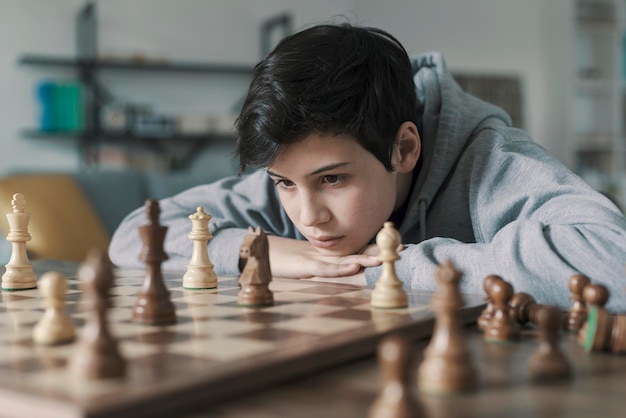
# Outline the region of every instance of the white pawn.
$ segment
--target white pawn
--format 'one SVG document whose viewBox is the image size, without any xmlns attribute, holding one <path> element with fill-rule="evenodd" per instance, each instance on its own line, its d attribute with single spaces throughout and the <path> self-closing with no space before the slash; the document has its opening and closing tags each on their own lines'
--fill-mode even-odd
<svg viewBox="0 0 626 418">
<path fill-rule="evenodd" d="M 217 287 L 217 276 L 214 271 L 213 266 L 209 258 L 207 243 L 212 237 L 208 227 L 211 216 L 205 212 L 203 207 L 198 207 L 197 212 L 189 216 L 192 223 L 192 230 L 188 237 L 193 241 L 193 250 L 191 260 L 187 267 L 187 271 L 183 277 L 183 287 L 187 289 L 211 289 Z"/>
<path fill-rule="evenodd" d="M 9 232 L 6 239 L 12 243 L 12 251 L 10 259 L 6 266 L 6 270 L 2 277 L 2 290 L 20 290 L 33 289 L 37 287 L 36 276 L 29 261 L 26 250 L 26 242 L 32 239 L 28 231 L 28 224 L 30 220 L 30 214 L 25 211 L 25 200 L 24 195 L 20 193 L 15 193 L 11 202 L 13 209 L 12 213 L 6 214 L 9 224 Z"/>
<path fill-rule="evenodd" d="M 400 233 L 395 229 L 393 222 L 385 222 L 383 227 L 377 235 L 376 242 L 379 248 L 380 252 L 377 259 L 382 262 L 382 272 L 376 283 L 371 296 L 371 306 L 378 308 L 401 308 L 408 306 L 408 299 L 406 291 L 402 288 L 402 282 L 397 278 L 394 264 L 396 260 L 401 259 L 397 251 L 401 241 Z"/>
<path fill-rule="evenodd" d="M 52 345 L 68 343 L 73 341 L 75 336 L 75 328 L 70 318 L 64 311 L 64 298 L 67 288 L 67 282 L 64 276 L 58 272 L 53 271 L 43 274 L 40 280 L 40 290 L 45 299 L 46 309 L 44 315 L 36 325 L 33 330 L 33 339 L 37 344 L 44 345 Z"/>
</svg>

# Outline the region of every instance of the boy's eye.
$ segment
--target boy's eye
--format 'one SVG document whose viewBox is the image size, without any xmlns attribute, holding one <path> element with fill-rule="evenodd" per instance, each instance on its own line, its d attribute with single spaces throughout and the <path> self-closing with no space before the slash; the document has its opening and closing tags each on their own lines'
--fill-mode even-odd
<svg viewBox="0 0 626 418">
<path fill-rule="evenodd" d="M 331 185 L 336 184 L 340 182 L 344 179 L 344 176 L 338 175 L 326 175 L 322 178 L 322 182 L 324 183 L 331 184 Z"/>
<path fill-rule="evenodd" d="M 278 180 L 274 180 L 275 185 L 284 188 L 289 188 L 293 186 L 293 182 L 289 180 L 283 179 L 276 179 Z"/>
</svg>

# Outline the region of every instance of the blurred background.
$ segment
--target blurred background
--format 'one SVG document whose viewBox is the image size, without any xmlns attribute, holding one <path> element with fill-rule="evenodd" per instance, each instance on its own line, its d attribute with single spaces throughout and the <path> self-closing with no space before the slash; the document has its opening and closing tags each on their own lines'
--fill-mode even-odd
<svg viewBox="0 0 626 418">
<path fill-rule="evenodd" d="M 0 0 L 0 174 L 40 171 L 69 172 L 104 170 L 156 171 L 173 176 L 202 176 L 209 180 L 236 172 L 236 162 L 231 156 L 235 141 L 232 125 L 248 85 L 253 65 L 285 35 L 316 23 L 343 22 L 382 28 L 399 38 L 411 55 L 439 50 L 460 84 L 471 92 L 504 107 L 512 115 L 515 125 L 529 131 L 535 140 L 591 184 L 626 204 L 626 143 L 624 137 L 624 103 L 626 0 L 315 0 L 53 0 Z"/>
</svg>

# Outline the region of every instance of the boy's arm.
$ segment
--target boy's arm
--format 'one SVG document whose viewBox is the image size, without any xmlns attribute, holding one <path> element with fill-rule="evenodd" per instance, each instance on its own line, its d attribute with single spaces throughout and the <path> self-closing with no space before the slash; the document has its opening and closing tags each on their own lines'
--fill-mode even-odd
<svg viewBox="0 0 626 418">
<path fill-rule="evenodd" d="M 240 177 L 230 177 L 213 183 L 191 188 L 171 197 L 159 201 L 161 210 L 160 223 L 168 227 L 165 242 L 165 250 L 169 257 L 163 264 L 163 269 L 178 270 L 185 270 L 190 260 L 193 244 L 188 236 L 191 231 L 191 222 L 188 217 L 196 211 L 198 206 L 202 206 L 212 217 L 209 224 L 210 231 L 213 237 L 209 242 L 209 255 L 218 273 L 236 273 L 239 249 L 249 226 L 259 226 L 268 233 L 297 238 L 296 232 L 279 205 L 273 183 L 262 170 L 248 176 Z M 142 248 L 138 228 L 147 223 L 144 208 L 140 207 L 128 215 L 121 223 L 113 235 L 109 249 L 110 258 L 116 265 L 126 267 L 138 267 L 143 265 L 138 258 Z"/>
<path fill-rule="evenodd" d="M 477 243 L 464 243 L 451 238 L 434 238 L 409 246 L 401 255 L 401 259 L 396 265 L 399 277 L 411 288 L 432 290 L 434 286 L 433 273 L 437 264 L 449 259 L 464 273 L 462 285 L 464 292 L 483 294 L 482 281 L 488 274 L 496 274 L 511 282 L 516 292 L 524 291 L 533 295 L 542 303 L 554 303 L 566 308 L 571 302 L 567 283 L 571 275 L 578 272 L 589 276 L 593 282 L 599 282 L 608 286 L 612 293 L 608 306 L 623 308 L 626 304 L 626 274 L 624 270 L 626 262 L 626 219 L 608 199 L 593 190 L 531 142 L 523 141 L 500 145 L 501 149 L 481 150 L 486 155 L 493 155 L 486 163 L 473 165 L 471 173 L 473 192 L 469 194 L 472 222 Z M 378 268 L 366 270 L 367 284 L 372 285 L 379 273 Z"/>
<path fill-rule="evenodd" d="M 314 278 L 338 278 L 338 282 L 347 282 L 347 276 L 357 275 L 362 272 L 362 268 L 376 266 L 380 264 L 376 257 L 365 254 L 358 254 L 338 257 L 321 255 L 308 241 L 272 236 L 268 236 L 270 255 L 270 262 L 273 276 L 278 277 L 303 279 Z M 365 280 L 361 279 L 361 284 L 365 286 Z"/>
<path fill-rule="evenodd" d="M 379 264 L 377 260 L 366 255 L 354 255 L 343 257 L 329 257 L 320 255 L 308 241 L 300 240 L 297 232 L 280 206 L 273 183 L 262 170 L 245 178 L 229 178 L 207 185 L 194 187 L 175 196 L 160 200 L 160 223 L 168 227 L 165 242 L 165 250 L 169 257 L 163 264 L 164 269 L 184 271 L 191 258 L 193 243 L 188 237 L 191 230 L 191 222 L 188 217 L 195 212 L 198 206 L 203 206 L 206 212 L 212 216 L 209 226 L 213 237 L 208 244 L 209 255 L 217 274 L 238 275 L 239 249 L 250 226 L 260 226 L 268 235 L 270 242 L 270 261 L 273 275 L 277 277 L 308 278 L 315 276 L 324 277 L 346 276 L 356 273 L 364 266 L 373 266 Z M 114 264 L 125 267 L 144 267 L 139 257 L 143 245 L 137 228 L 147 223 L 144 207 L 140 207 L 126 217 L 115 232 L 109 250 L 110 257 Z"/>
</svg>

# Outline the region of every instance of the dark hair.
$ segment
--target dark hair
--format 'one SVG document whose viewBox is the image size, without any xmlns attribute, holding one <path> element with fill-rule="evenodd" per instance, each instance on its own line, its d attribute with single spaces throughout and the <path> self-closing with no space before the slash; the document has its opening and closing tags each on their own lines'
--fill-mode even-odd
<svg viewBox="0 0 626 418">
<path fill-rule="evenodd" d="M 281 146 L 294 143 L 313 133 L 351 135 L 389 170 L 393 170 L 391 162 L 395 134 L 402 122 L 411 121 L 417 124 L 418 115 L 416 94 L 410 61 L 405 50 L 398 40 L 387 32 L 377 29 L 341 24 L 315 26 L 284 38 L 267 57 L 256 65 L 248 94 L 236 123 L 238 140 L 236 152 L 239 156 L 241 173 L 248 167 L 268 167 L 276 157 Z"/>
</svg>

